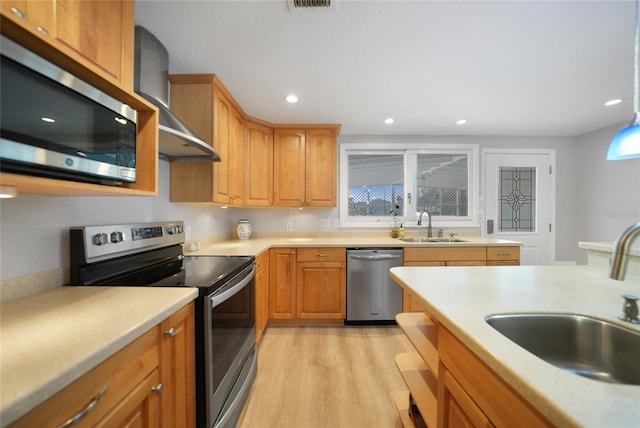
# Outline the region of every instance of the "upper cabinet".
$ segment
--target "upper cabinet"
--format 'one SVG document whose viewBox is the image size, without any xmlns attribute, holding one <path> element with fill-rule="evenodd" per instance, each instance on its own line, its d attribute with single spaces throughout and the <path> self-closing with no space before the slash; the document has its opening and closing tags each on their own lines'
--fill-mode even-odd
<svg viewBox="0 0 640 428">
<path fill-rule="evenodd" d="M 95 66 L 94 70 L 109 79 L 113 80 L 129 90 L 133 90 L 134 50 L 134 0 L 100 0 L 90 1 L 68 0 L 44 0 L 40 1 L 18 0 L 2 0 L 1 5 L 3 15 L 24 28 L 41 36 L 70 54 L 77 54 Z"/>
<path fill-rule="evenodd" d="M 137 111 L 136 182 L 117 186 L 112 186 L 10 173 L 0 173 L 0 184 L 15 187 L 18 194 L 64 195 L 85 196 L 115 195 L 150 196 L 157 195 L 158 155 L 158 110 L 133 91 L 134 39 L 134 0 L 100 0 L 90 1 L 68 0 L 1 0 L 0 5 L 0 27 L 2 34 L 42 57 Z"/>
<path fill-rule="evenodd" d="M 213 146 L 222 159 L 218 163 L 175 162 L 171 164 L 171 202 L 207 202 L 234 206 L 257 207 L 335 207 L 337 202 L 337 141 L 340 125 L 276 125 L 245 115 L 241 108 L 217 77 L 212 74 L 170 75 L 171 89 L 171 110 L 198 135 Z"/>
<path fill-rule="evenodd" d="M 194 75 L 173 75 L 169 77 L 171 84 L 171 110 L 202 139 L 212 145 L 222 160 L 214 163 L 188 162 L 175 162 L 171 164 L 171 182 L 170 201 L 175 202 L 213 202 L 228 205 L 243 205 L 243 179 L 244 112 L 216 76 L 212 74 L 198 74 Z"/>
<path fill-rule="evenodd" d="M 330 127 L 325 128 L 301 129 L 275 129 L 274 134 L 274 207 L 336 207 L 337 177 L 337 137 L 338 127 Z"/>
</svg>

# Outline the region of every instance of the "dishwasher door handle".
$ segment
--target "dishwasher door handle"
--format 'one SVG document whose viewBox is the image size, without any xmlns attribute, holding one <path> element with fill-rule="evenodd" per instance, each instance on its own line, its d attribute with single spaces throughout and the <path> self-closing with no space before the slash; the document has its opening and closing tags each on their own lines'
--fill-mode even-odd
<svg viewBox="0 0 640 428">
<path fill-rule="evenodd" d="M 348 257 L 352 259 L 369 261 L 392 260 L 396 259 L 401 258 L 401 255 L 387 255 L 384 254 L 380 255 L 363 256 L 359 255 L 349 255 Z"/>
</svg>

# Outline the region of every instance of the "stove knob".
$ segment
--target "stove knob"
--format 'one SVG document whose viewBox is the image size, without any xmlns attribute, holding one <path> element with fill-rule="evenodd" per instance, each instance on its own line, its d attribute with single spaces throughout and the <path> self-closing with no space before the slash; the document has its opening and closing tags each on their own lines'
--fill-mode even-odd
<svg viewBox="0 0 640 428">
<path fill-rule="evenodd" d="M 109 242 L 109 238 L 107 234 L 105 233 L 99 233 L 93 236 L 93 243 L 96 245 L 104 245 L 108 243 Z"/>
<path fill-rule="evenodd" d="M 183 226 L 176 226 L 177 232 L 178 233 L 183 233 Z"/>
<path fill-rule="evenodd" d="M 124 240 L 124 237 L 122 232 L 117 231 L 111 233 L 111 241 L 112 243 L 116 243 L 120 242 Z"/>
<path fill-rule="evenodd" d="M 171 226 L 167 228 L 167 230 L 168 234 L 172 235 L 178 233 L 179 233 L 177 229 L 179 228 L 176 226 Z"/>
</svg>

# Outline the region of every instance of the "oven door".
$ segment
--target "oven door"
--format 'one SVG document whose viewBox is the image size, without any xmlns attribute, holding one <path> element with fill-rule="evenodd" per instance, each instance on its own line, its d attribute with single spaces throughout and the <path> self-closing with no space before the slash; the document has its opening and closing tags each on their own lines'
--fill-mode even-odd
<svg viewBox="0 0 640 428">
<path fill-rule="evenodd" d="M 214 292 L 205 298 L 204 330 L 205 334 L 205 368 L 207 403 L 207 427 L 228 425 L 230 418 L 238 417 L 252 381 L 255 376 L 255 265 L 251 265 Z"/>
</svg>

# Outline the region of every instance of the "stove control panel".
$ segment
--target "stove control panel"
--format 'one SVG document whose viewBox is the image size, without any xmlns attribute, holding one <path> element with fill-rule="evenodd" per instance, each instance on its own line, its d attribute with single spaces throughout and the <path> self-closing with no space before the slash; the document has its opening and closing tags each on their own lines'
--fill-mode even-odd
<svg viewBox="0 0 640 428">
<path fill-rule="evenodd" d="M 184 225 L 182 221 L 162 222 L 140 224 L 93 226 L 71 228 L 71 240 L 72 252 L 77 253 L 80 248 L 87 263 L 103 260 L 122 255 L 130 254 L 155 248 L 184 243 Z"/>
</svg>

